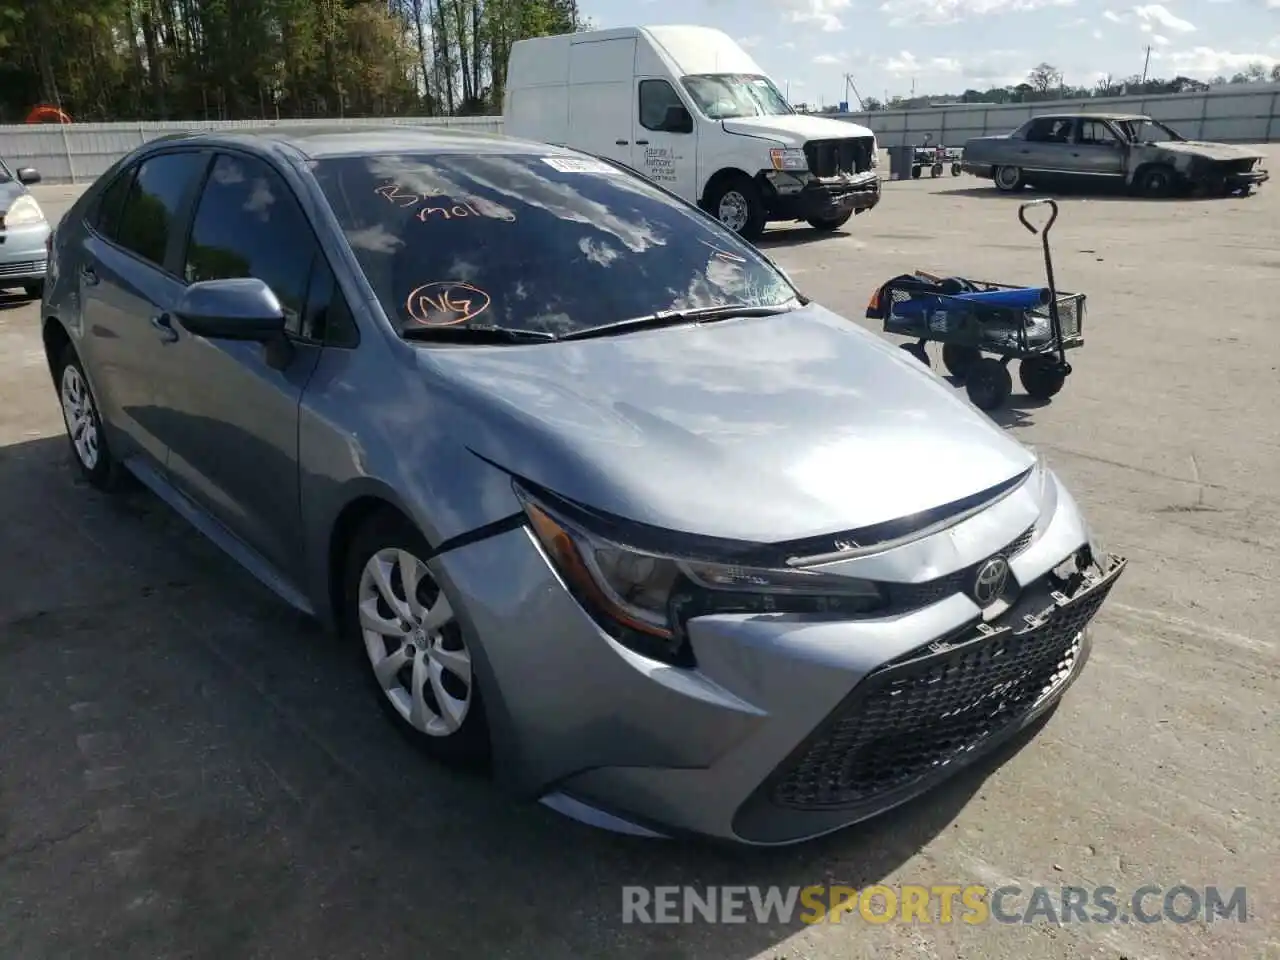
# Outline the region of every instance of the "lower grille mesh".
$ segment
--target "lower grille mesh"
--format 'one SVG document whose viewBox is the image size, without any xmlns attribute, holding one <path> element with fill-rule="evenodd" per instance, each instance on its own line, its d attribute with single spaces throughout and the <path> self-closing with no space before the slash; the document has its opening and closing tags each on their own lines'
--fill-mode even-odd
<svg viewBox="0 0 1280 960">
<path fill-rule="evenodd" d="M 1067 602 L 1058 601 L 1038 625 L 1016 631 L 1005 626 L 950 648 L 891 665 L 865 678 L 834 719 L 780 769 L 771 794 L 778 805 L 809 810 L 856 805 L 908 787 L 928 777 L 1029 712 L 1071 675 L 1080 652 L 1081 632 L 1102 605 L 1119 572 L 1118 568 Z"/>
</svg>

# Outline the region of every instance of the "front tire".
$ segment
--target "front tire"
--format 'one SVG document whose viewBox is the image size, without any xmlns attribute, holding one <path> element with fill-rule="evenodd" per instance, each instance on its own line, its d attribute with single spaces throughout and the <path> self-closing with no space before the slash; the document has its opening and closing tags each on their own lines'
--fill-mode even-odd
<svg viewBox="0 0 1280 960">
<path fill-rule="evenodd" d="M 993 182 L 998 190 L 1009 193 L 1020 191 L 1025 187 L 1026 183 L 1022 170 L 1012 166 L 1001 166 L 996 168 L 993 175 Z"/>
<path fill-rule="evenodd" d="M 60 404 L 73 458 L 79 473 L 94 488 L 105 491 L 113 490 L 118 484 L 120 469 L 110 450 L 103 427 L 97 402 L 92 392 L 88 378 L 73 346 L 67 343 L 58 358 L 56 372 Z"/>
<path fill-rule="evenodd" d="M 490 742 L 484 708 L 474 673 L 471 650 L 450 599 L 422 560 L 432 554 L 424 538 L 400 516 L 389 512 L 377 515 L 359 530 L 349 550 L 344 575 L 344 633 L 360 644 L 369 668 L 367 675 L 381 706 L 399 730 L 434 758 L 456 766 L 479 767 L 488 763 Z"/>
<path fill-rule="evenodd" d="M 1173 168 L 1158 164 L 1147 167 L 1139 173 L 1135 186 L 1141 196 L 1154 199 L 1161 199 L 1171 196 L 1174 191 L 1177 181 L 1177 176 Z"/>
<path fill-rule="evenodd" d="M 810 226 L 818 231 L 831 232 L 837 230 L 849 221 L 853 215 L 851 211 L 832 218 L 809 218 L 807 221 Z"/>
<path fill-rule="evenodd" d="M 767 220 L 767 213 L 759 188 L 752 180 L 744 176 L 733 176 L 723 181 L 711 190 L 707 198 L 707 207 L 724 225 L 749 242 L 755 242 L 763 234 Z"/>
</svg>

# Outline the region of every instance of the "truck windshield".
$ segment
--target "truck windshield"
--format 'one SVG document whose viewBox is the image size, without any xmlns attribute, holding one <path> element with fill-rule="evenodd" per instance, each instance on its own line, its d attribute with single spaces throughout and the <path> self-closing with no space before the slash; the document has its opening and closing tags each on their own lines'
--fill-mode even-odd
<svg viewBox="0 0 1280 960">
<path fill-rule="evenodd" d="M 476 336 L 509 332 L 541 339 L 562 336 L 668 311 L 687 312 L 717 307 L 758 309 L 784 306 L 796 300 L 796 290 L 761 253 L 710 217 L 636 175 L 593 158 L 553 153 L 548 154 L 388 155 L 324 158 L 312 162 L 311 170 L 386 313 L 406 337 L 447 326 L 454 341 L 470 327 Z"/>
<path fill-rule="evenodd" d="M 1133 142 L 1138 143 L 1155 143 L 1183 141 L 1185 138 L 1160 122 L 1153 120 L 1124 120 L 1117 123 Z"/>
<path fill-rule="evenodd" d="M 681 82 L 705 115 L 714 120 L 743 117 L 791 114 L 795 112 L 768 77 L 754 74 L 700 74 L 685 76 Z"/>
</svg>

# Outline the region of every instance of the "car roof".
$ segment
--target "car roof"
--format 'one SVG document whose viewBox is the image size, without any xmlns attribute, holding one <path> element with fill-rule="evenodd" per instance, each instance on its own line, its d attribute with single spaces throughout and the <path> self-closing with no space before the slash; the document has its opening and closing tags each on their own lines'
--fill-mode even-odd
<svg viewBox="0 0 1280 960">
<path fill-rule="evenodd" d="M 284 123 L 273 127 L 226 130 L 199 130 L 169 135 L 153 140 L 151 144 L 179 142 L 206 145 L 238 146 L 265 152 L 291 152 L 308 159 L 404 153 L 448 154 L 453 153 L 545 156 L 550 155 L 576 156 L 571 150 L 485 131 L 475 131 L 460 127 L 393 125 L 291 125 Z"/>
<path fill-rule="evenodd" d="M 1083 112 L 1039 114 L 1032 118 L 1036 120 L 1045 119 L 1072 119 L 1085 118 L 1117 121 L 1140 120 L 1150 120 L 1149 116 L 1141 114 L 1082 111 Z"/>
</svg>

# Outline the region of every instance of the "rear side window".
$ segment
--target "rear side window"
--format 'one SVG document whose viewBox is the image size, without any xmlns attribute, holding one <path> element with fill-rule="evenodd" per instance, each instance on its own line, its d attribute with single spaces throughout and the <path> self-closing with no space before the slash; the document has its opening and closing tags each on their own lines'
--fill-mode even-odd
<svg viewBox="0 0 1280 960">
<path fill-rule="evenodd" d="M 131 166 L 117 175 L 107 186 L 98 199 L 95 210 L 91 213 L 91 221 L 96 231 L 103 236 L 114 241 L 116 237 L 125 200 L 132 184 L 136 168 Z"/>
<path fill-rule="evenodd" d="M 114 238 L 117 243 L 141 257 L 159 266 L 163 266 L 170 239 L 177 227 L 183 201 L 194 182 L 203 172 L 207 159 L 204 154 L 184 152 L 154 156 L 141 163 L 127 193 Z"/>
<path fill-rule="evenodd" d="M 187 283 L 219 279 L 255 277 L 270 285 L 285 310 L 288 331 L 299 333 L 313 259 L 320 253 L 307 221 L 290 188 L 277 173 L 261 160 L 223 153 L 217 157 L 197 206 L 182 274 Z"/>
</svg>

